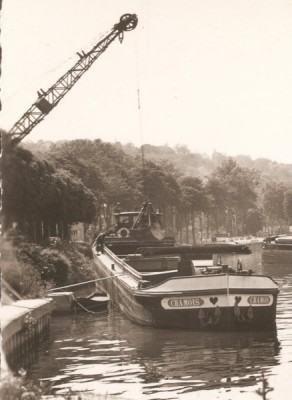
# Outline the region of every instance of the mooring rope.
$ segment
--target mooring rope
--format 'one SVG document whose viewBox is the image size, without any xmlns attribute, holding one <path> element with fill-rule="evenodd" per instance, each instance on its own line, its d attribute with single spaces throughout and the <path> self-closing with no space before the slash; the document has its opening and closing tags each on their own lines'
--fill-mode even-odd
<svg viewBox="0 0 292 400">
<path fill-rule="evenodd" d="M 62 290 L 66 288 L 82 285 L 83 284 L 96 282 L 121 276 L 125 275 L 127 274 L 122 273 L 120 274 L 119 274 L 103 278 L 100 278 L 83 282 L 76 284 L 69 285 L 61 287 L 50 289 L 48 290 L 51 291 L 58 290 Z M 29 310 L 35 310 L 35 307 L 30 307 L 28 306 L 11 303 L 12 304 L 8 304 L 8 306 L 12 306 L 17 308 L 21 308 Z M 79 306 L 90 313 L 95 313 L 93 314 L 102 313 L 100 312 L 95 312 L 88 310 L 82 305 L 80 304 L 76 298 L 72 292 L 72 294 L 73 298 Z M 51 311 L 55 311 L 51 308 L 46 308 L 42 307 L 42 310 Z M 61 311 L 66 310 L 68 311 L 68 308 L 58 308 L 57 311 Z M 48 300 L 48 298 L 42 298 L 44 299 L 39 299 L 42 300 Z M 48 296 L 50 295 L 48 292 Z M 22 299 L 25 300 L 27 299 Z"/>
<path fill-rule="evenodd" d="M 123 273 L 121 274 L 117 274 L 112 276 L 101 278 L 96 279 L 83 282 L 60 287 L 49 289 L 49 291 L 63 290 L 63 289 L 72 287 L 79 286 L 84 284 L 96 282 L 108 279 L 114 278 L 119 276 L 126 275 Z"/>
</svg>

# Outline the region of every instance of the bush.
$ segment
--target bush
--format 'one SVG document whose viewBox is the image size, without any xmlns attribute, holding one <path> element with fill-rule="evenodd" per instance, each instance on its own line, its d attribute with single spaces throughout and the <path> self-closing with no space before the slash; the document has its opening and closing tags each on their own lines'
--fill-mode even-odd
<svg viewBox="0 0 292 400">
<path fill-rule="evenodd" d="M 39 272 L 35 268 L 28 264 L 23 263 L 16 261 L 2 260 L 2 274 L 3 278 L 11 285 L 13 289 L 17 291 L 20 296 L 24 298 L 40 298 L 45 297 L 49 289 L 53 288 L 53 282 L 49 281 L 43 281 Z"/>
<path fill-rule="evenodd" d="M 20 234 L 14 234 L 2 242 L 2 253 L 3 277 L 22 297 L 29 298 L 41 297 L 45 296 L 47 291 L 52 288 L 82 282 L 89 280 L 95 279 L 94 266 L 90 246 L 83 243 L 62 243 L 57 247 L 46 247 L 32 243 L 23 242 L 22 240 L 17 240 L 17 246 L 14 238 L 21 238 Z"/>
<path fill-rule="evenodd" d="M 16 249 L 12 245 L 11 241 L 1 239 L 1 249 L 2 253 L 1 257 L 2 275 L 3 279 L 5 279 L 20 296 L 24 298 L 37 298 L 46 296 L 47 291 L 53 286 L 52 282 L 42 280 L 41 274 L 35 266 L 30 263 L 27 263 L 18 259 Z"/>
<path fill-rule="evenodd" d="M 36 271 L 40 274 L 41 279 L 44 281 L 49 281 L 53 282 L 57 286 L 61 286 L 67 283 L 68 271 L 71 264 L 68 258 L 63 255 L 59 250 L 42 247 L 42 246 L 30 243 L 25 243 L 18 247 L 16 254 L 17 259 L 20 260 L 26 264 L 32 265 Z"/>
<path fill-rule="evenodd" d="M 27 386 L 28 387 L 23 386 L 23 379 L 20 377 L 16 377 L 9 373 L 7 373 L 1 377 L 0 394 L 0 398 L 3 400 L 39 400 L 42 396 L 42 392 L 41 388 L 35 385 L 31 384 Z"/>
</svg>

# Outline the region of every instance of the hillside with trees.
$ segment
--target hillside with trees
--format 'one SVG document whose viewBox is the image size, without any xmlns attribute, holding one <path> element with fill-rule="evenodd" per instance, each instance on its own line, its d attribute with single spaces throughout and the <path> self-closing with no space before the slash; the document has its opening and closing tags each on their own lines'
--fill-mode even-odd
<svg viewBox="0 0 292 400">
<path fill-rule="evenodd" d="M 65 195 L 62 207 L 55 205 L 54 209 L 61 210 L 60 214 L 65 216 L 63 224 L 74 222 L 68 217 L 73 213 L 75 221 L 78 216 L 80 222 L 87 222 L 91 219 L 98 230 L 112 223 L 112 214 L 118 202 L 124 210 L 140 207 L 144 200 L 150 200 L 154 206 L 163 210 L 170 233 L 174 233 L 179 241 L 193 243 L 211 238 L 214 233 L 227 232 L 235 236 L 276 233 L 287 231 L 291 213 L 292 164 L 286 165 L 263 159 L 253 160 L 247 156 L 228 157 L 215 151 L 211 157 L 191 152 L 185 145 L 176 147 L 143 145 L 144 165 L 142 165 L 141 150 L 131 144 L 123 145 L 119 143 L 110 144 L 99 140 L 80 140 L 53 143 L 45 142 L 24 144 L 27 149 L 31 147 L 38 164 L 53 169 L 49 179 L 55 179 L 59 186 L 67 179 L 68 201 L 72 190 L 76 198 L 72 197 L 72 202 L 66 206 Z M 90 215 L 82 215 L 72 208 L 75 203 L 78 209 L 86 207 Z M 59 189 L 56 201 L 60 201 L 63 192 Z M 77 181 L 80 190 L 84 190 L 84 200 L 77 188 Z M 54 221 L 60 217 L 55 213 L 50 214 Z M 48 181 L 49 188 L 56 185 L 52 182 Z M 85 203 L 92 200 L 89 209 Z M 91 210 L 94 203 L 95 211 Z"/>
<path fill-rule="evenodd" d="M 290 164 L 283 164 L 264 158 L 258 158 L 254 160 L 249 156 L 245 155 L 238 155 L 233 157 L 214 151 L 211 157 L 205 154 L 195 153 L 191 152 L 185 145 L 178 145 L 173 148 L 166 146 L 157 146 L 146 144 L 142 146 L 145 159 L 158 163 L 167 161 L 173 164 L 177 170 L 188 176 L 195 176 L 204 179 L 208 176 L 220 165 L 229 158 L 235 160 L 239 166 L 255 170 L 260 174 L 263 181 L 277 180 L 287 185 L 292 185 L 292 159 Z M 29 150 L 34 154 L 39 155 L 46 153 L 53 147 L 63 145 L 67 141 L 52 142 L 43 140 L 36 142 L 25 142 L 21 145 Z M 137 147 L 130 143 L 124 145 L 119 142 L 116 142 L 110 145 L 132 157 L 141 158 L 142 151 L 141 147 Z"/>
</svg>

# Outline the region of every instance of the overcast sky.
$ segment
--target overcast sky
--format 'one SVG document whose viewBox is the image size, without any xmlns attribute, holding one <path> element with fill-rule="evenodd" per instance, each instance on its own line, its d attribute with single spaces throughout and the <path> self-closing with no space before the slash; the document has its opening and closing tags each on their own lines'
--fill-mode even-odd
<svg viewBox="0 0 292 400">
<path fill-rule="evenodd" d="M 134 31 L 126 32 L 123 44 L 116 40 L 96 62 L 59 104 L 28 136 L 28 141 L 85 138 L 99 138 L 104 141 L 140 144 L 168 145 L 185 144 L 193 151 L 211 154 L 214 150 L 230 155 L 245 154 L 253 158 L 262 157 L 285 163 L 292 163 L 292 0 L 77 0 L 4 0 L 2 7 L 2 33 L 1 42 L 3 51 L 1 88 L 2 107 L 1 128 L 9 129 L 37 98 L 36 91 L 50 86 L 78 60 L 77 51 L 88 50 L 109 31 L 124 13 L 136 13 L 140 21 Z M 141 109 L 139 114 L 137 94 L 139 88 Z"/>
</svg>

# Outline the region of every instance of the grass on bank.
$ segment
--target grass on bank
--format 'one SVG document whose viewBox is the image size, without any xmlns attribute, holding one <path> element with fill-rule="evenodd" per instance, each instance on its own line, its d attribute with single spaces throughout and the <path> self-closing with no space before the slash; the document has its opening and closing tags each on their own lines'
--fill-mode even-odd
<svg viewBox="0 0 292 400">
<path fill-rule="evenodd" d="M 91 280 L 96 278 L 94 271 L 94 265 L 90 245 L 83 243 L 59 243 L 56 245 L 43 245 L 27 242 L 23 236 L 18 232 L 15 231 L 2 238 L 1 251 L 2 276 L 22 298 L 40 298 L 45 297 L 49 290 L 53 288 Z"/>
<path fill-rule="evenodd" d="M 52 385 L 47 383 L 43 384 L 41 380 L 39 384 L 32 383 L 26 384 L 24 379 L 27 372 L 23 371 L 20 371 L 20 376 L 15 376 L 10 372 L 1 377 L 0 392 L 0 400 L 5 400 L 73 400 L 127 400 L 126 398 L 108 395 L 107 394 L 103 395 L 89 392 L 85 393 L 81 393 L 75 394 L 69 390 L 66 394 L 51 394 L 52 390 Z"/>
</svg>

